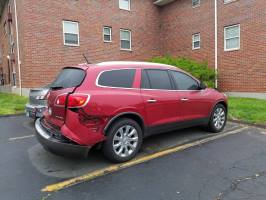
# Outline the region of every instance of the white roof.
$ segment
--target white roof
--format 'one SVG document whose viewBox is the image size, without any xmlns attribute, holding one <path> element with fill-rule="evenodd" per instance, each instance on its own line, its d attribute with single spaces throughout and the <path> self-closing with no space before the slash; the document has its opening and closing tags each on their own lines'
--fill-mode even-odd
<svg viewBox="0 0 266 200">
<path fill-rule="evenodd" d="M 131 65 L 135 64 L 133 65 L 149 66 L 151 65 L 156 66 L 175 67 L 170 65 L 158 63 L 148 62 L 131 61 L 109 61 L 107 62 L 102 62 L 97 64 L 98 66 L 109 65 L 109 66 L 112 65 Z"/>
</svg>

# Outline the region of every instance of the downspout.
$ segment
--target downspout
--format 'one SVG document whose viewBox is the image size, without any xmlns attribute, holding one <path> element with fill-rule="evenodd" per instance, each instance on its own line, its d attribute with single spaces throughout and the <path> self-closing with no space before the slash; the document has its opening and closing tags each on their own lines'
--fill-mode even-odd
<svg viewBox="0 0 266 200">
<path fill-rule="evenodd" d="M 20 54 L 19 39 L 18 23 L 17 8 L 16 0 L 14 0 L 15 17 L 16 24 L 15 22 L 16 30 L 16 35 L 17 51 L 17 55 L 18 59 L 17 64 L 18 62 L 18 68 L 19 82 L 19 86 L 20 96 L 22 96 L 22 88 L 21 81 L 22 83 L 21 78 L 21 65 Z"/>
<path fill-rule="evenodd" d="M 215 5 L 215 88 L 218 88 L 218 21 L 217 17 L 218 19 L 217 14 L 217 0 L 214 0 L 215 4 L 214 7 Z"/>
</svg>

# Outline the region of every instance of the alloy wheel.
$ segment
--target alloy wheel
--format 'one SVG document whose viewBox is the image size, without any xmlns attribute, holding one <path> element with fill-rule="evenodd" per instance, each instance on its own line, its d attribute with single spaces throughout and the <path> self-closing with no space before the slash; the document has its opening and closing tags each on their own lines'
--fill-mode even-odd
<svg viewBox="0 0 266 200">
<path fill-rule="evenodd" d="M 113 138 L 112 146 L 115 153 L 117 155 L 121 157 L 127 157 L 131 155 L 136 150 L 138 143 L 139 139 L 137 131 L 133 126 L 129 125 L 124 125 L 117 130 Z"/>
<path fill-rule="evenodd" d="M 219 107 L 215 110 L 213 117 L 213 124 L 215 127 L 215 128 L 219 130 L 220 129 L 224 126 L 226 119 L 226 114 L 223 108 Z"/>
</svg>

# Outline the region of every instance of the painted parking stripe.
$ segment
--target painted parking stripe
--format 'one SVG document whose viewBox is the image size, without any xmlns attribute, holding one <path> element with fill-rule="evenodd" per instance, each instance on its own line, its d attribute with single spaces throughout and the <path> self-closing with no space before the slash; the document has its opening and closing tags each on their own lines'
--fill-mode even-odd
<svg viewBox="0 0 266 200">
<path fill-rule="evenodd" d="M 95 171 L 90 173 L 73 178 L 57 183 L 49 185 L 45 187 L 40 191 L 44 192 L 53 192 L 64 189 L 71 186 L 100 177 L 107 174 L 123 169 L 137 165 L 154 159 L 160 157 L 173 153 L 180 151 L 206 143 L 212 141 L 231 135 L 238 133 L 240 133 L 244 130 L 248 128 L 247 126 L 242 126 L 241 128 L 221 134 L 216 135 L 190 143 L 178 146 L 165 150 L 149 155 L 138 158 L 125 163 L 112 165 L 108 167 L 101 169 Z"/>
<path fill-rule="evenodd" d="M 8 141 L 13 141 L 25 139 L 31 138 L 35 136 L 36 135 L 29 135 L 25 136 L 17 137 L 9 138 Z"/>
</svg>

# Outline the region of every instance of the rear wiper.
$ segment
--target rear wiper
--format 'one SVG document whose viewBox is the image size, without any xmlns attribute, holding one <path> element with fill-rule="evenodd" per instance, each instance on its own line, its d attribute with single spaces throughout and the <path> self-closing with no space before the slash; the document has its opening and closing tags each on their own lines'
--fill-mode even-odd
<svg viewBox="0 0 266 200">
<path fill-rule="evenodd" d="M 50 89 L 55 90 L 63 89 L 65 87 L 59 86 L 51 86 Z"/>
</svg>

